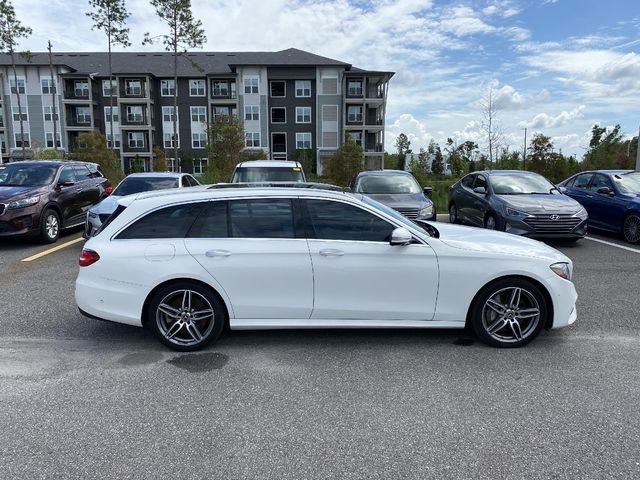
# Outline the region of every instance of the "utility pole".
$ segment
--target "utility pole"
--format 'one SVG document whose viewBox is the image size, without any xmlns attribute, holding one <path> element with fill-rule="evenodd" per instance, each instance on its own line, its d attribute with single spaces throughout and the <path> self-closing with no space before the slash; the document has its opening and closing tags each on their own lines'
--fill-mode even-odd
<svg viewBox="0 0 640 480">
<path fill-rule="evenodd" d="M 48 47 L 50 68 L 51 82 L 51 86 L 50 86 L 52 97 L 52 111 L 53 133 L 53 145 L 56 152 L 58 151 L 57 140 L 57 122 L 56 105 L 57 83 L 54 77 L 54 73 L 52 59 L 52 45 L 50 41 L 48 41 Z"/>
<path fill-rule="evenodd" d="M 639 128 L 638 144 L 636 160 L 636 164 L 635 169 L 636 171 L 640 171 L 640 130 Z"/>
<path fill-rule="evenodd" d="M 524 135 L 523 154 L 523 170 L 526 170 L 526 141 L 527 133 L 527 129 L 525 126 L 524 131 Z"/>
</svg>

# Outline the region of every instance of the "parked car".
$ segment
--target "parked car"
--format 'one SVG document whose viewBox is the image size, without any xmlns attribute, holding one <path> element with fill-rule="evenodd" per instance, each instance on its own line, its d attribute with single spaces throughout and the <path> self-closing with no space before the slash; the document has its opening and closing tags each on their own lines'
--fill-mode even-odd
<svg viewBox="0 0 640 480">
<path fill-rule="evenodd" d="M 89 208 L 107 196 L 111 183 L 102 174 L 96 163 L 61 161 L 22 161 L 0 165 L 0 237 L 30 234 L 38 235 L 42 241 L 49 243 L 55 242 L 59 237 L 61 230 L 83 224 Z"/>
<path fill-rule="evenodd" d="M 449 223 L 462 223 L 474 226 L 542 239 L 555 239 L 573 241 L 583 238 L 586 234 L 588 218 L 587 212 L 578 202 L 563 194 L 557 187 L 542 176 L 533 172 L 501 170 L 473 172 L 452 185 L 449 194 Z"/>
<path fill-rule="evenodd" d="M 255 160 L 242 162 L 236 165 L 231 180 L 232 183 L 250 183 L 273 182 L 305 182 L 306 178 L 302 166 L 299 162 L 270 160 Z"/>
<path fill-rule="evenodd" d="M 101 201 L 100 203 L 89 209 L 86 219 L 84 237 L 87 238 L 93 235 L 113 212 L 116 209 L 118 200 L 122 196 L 157 190 L 176 188 L 184 188 L 202 185 L 192 175 L 184 173 L 147 172 L 149 173 L 133 173 L 124 178 L 112 192 L 110 196 Z"/>
<path fill-rule="evenodd" d="M 589 227 L 622 234 L 626 241 L 632 243 L 640 243 L 640 172 L 628 170 L 597 170 L 583 172 L 573 176 L 559 184 L 565 189 L 567 195 L 582 204 L 589 214 Z"/>
<path fill-rule="evenodd" d="M 439 223 L 439 239 L 398 213 L 366 196 L 314 188 L 188 188 L 181 192 L 154 192 L 121 198 L 117 209 L 100 232 L 88 240 L 80 256 L 75 296 L 80 312 L 89 317 L 150 328 L 164 344 L 177 350 L 198 350 L 216 339 L 226 325 L 233 329 L 332 328 L 463 328 L 468 322 L 483 342 L 498 347 L 519 347 L 529 342 L 544 328 L 560 328 L 576 321 L 576 291 L 571 281 L 572 261 L 560 252 L 540 242 L 508 234 Z"/>
<path fill-rule="evenodd" d="M 422 189 L 412 174 L 399 170 L 381 170 L 379 171 L 368 171 L 360 172 L 354 179 L 351 186 L 353 192 L 362 193 L 379 202 L 401 213 L 410 219 L 436 221 L 436 210 L 432 201 L 427 196 L 433 191 L 429 186 Z"/>
</svg>

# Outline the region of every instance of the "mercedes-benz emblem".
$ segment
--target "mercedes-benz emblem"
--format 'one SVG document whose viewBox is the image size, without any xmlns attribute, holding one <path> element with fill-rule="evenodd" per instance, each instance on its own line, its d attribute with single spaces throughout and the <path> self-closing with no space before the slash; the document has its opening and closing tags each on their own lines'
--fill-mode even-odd
<svg viewBox="0 0 640 480">
<path fill-rule="evenodd" d="M 554 214 L 550 216 L 550 219 L 553 220 L 558 220 L 560 218 L 559 215 Z"/>
</svg>

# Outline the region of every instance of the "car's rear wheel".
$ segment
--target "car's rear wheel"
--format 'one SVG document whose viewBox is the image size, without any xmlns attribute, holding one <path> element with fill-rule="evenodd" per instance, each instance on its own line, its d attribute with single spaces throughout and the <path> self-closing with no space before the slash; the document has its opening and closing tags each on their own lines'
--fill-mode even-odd
<svg viewBox="0 0 640 480">
<path fill-rule="evenodd" d="M 494 214 L 490 213 L 486 215 L 484 222 L 484 227 L 487 229 L 492 230 L 496 230 L 497 228 L 497 220 Z"/>
<path fill-rule="evenodd" d="M 484 289 L 476 298 L 472 307 L 470 320 L 472 328 L 480 340 L 488 345 L 501 348 L 519 347 L 527 344 L 539 334 L 547 319 L 548 310 L 545 298 L 536 286 L 528 280 L 517 278 L 509 278 L 495 282 Z"/>
<path fill-rule="evenodd" d="M 452 225 L 453 224 L 459 223 L 458 212 L 455 203 L 451 203 L 449 206 L 449 221 Z"/>
<path fill-rule="evenodd" d="M 58 240 L 60 233 L 60 217 L 53 209 L 47 209 L 42 213 L 40 224 L 40 238 L 47 243 L 53 243 Z"/>
<path fill-rule="evenodd" d="M 625 240 L 630 243 L 636 243 L 640 242 L 640 215 L 632 213 L 625 217 L 623 224 L 623 235 Z"/>
<path fill-rule="evenodd" d="M 179 282 L 161 288 L 154 296 L 149 305 L 147 323 L 159 338 L 161 342 L 173 349 L 180 351 L 194 351 L 203 348 L 219 337 L 225 323 L 225 309 L 217 295 L 210 289 L 194 282 Z"/>
</svg>

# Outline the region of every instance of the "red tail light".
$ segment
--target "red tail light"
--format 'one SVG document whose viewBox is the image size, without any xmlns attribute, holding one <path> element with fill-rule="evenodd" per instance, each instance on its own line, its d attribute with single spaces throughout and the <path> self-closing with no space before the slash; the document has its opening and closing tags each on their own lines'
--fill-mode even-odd
<svg viewBox="0 0 640 480">
<path fill-rule="evenodd" d="M 79 259 L 79 263 L 80 267 L 84 267 L 89 266 L 98 261 L 100 258 L 99 254 L 93 250 L 83 249 L 80 255 Z"/>
<path fill-rule="evenodd" d="M 113 188 L 111 187 L 106 187 L 105 190 L 105 192 L 107 195 L 111 195 L 113 191 Z"/>
</svg>

